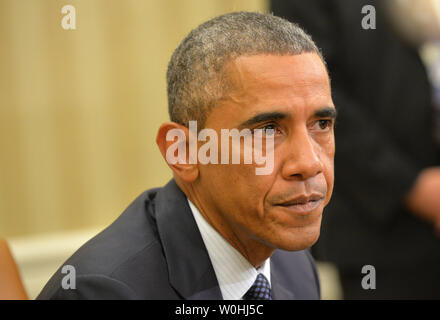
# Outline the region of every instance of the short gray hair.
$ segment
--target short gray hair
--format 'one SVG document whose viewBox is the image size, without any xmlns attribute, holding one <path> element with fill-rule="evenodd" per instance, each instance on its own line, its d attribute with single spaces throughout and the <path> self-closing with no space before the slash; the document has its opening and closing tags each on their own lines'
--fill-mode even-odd
<svg viewBox="0 0 440 320">
<path fill-rule="evenodd" d="M 294 55 L 311 52 L 317 53 L 325 64 L 322 54 L 309 35 L 304 32 L 299 26 L 286 20 L 271 14 L 267 14 L 248 12 L 235 12 L 219 16 L 202 24 L 188 34 L 174 52 L 168 65 L 167 76 L 168 109 L 171 120 L 187 127 L 190 120 L 197 120 L 199 126 L 204 127 L 208 113 L 216 103 L 223 97 L 228 86 L 228 82 L 223 71 L 225 64 L 232 59 L 245 55 L 269 54 L 276 55 Z"/>
</svg>

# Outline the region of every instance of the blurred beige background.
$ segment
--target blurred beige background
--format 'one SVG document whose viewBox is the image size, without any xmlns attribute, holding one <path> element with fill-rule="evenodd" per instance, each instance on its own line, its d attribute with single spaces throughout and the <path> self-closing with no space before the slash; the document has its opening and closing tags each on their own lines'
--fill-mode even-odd
<svg viewBox="0 0 440 320">
<path fill-rule="evenodd" d="M 25 287 L 30 298 L 35 298 L 49 278 L 56 270 L 76 249 L 115 219 L 137 195 L 149 188 L 164 185 L 172 176 L 154 143 L 159 124 L 168 119 L 165 75 L 168 61 L 173 51 L 188 32 L 202 22 L 222 13 L 241 10 L 266 12 L 269 4 L 264 0 L 38 0 L 0 0 L 0 236 L 8 240 L 21 272 Z M 337 276 L 331 265 L 319 264 L 324 299 L 338 297 Z M 76 8 L 76 30 L 63 30 L 61 8 L 68 3 Z"/>
<path fill-rule="evenodd" d="M 265 11 L 267 6 L 264 0 L 65 0 L 0 0 L 0 144 L 1 148 L 0 167 L 0 236 L 7 237 L 106 225 L 113 221 L 136 196 L 148 188 L 165 184 L 171 175 L 155 144 L 155 134 L 160 123 L 168 119 L 165 76 L 167 64 L 173 50 L 188 32 L 202 22 L 219 14 L 239 10 Z M 64 30 L 61 26 L 62 17 L 61 8 L 68 3 L 76 8 L 76 30 Z"/>
</svg>

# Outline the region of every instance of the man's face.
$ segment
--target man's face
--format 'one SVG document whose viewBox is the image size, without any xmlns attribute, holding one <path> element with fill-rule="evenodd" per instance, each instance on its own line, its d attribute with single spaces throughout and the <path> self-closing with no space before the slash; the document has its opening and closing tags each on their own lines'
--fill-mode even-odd
<svg viewBox="0 0 440 320">
<path fill-rule="evenodd" d="M 334 183 L 333 163 L 335 148 L 333 124 L 335 113 L 327 72 L 319 56 L 311 52 L 292 56 L 260 55 L 239 57 L 228 64 L 226 70 L 232 86 L 226 97 L 209 113 L 205 127 L 214 129 L 220 138 L 222 129 L 274 129 L 274 165 L 272 173 L 265 175 L 255 175 L 256 164 L 211 164 L 199 166 L 199 184 L 205 208 L 209 213 L 209 218 L 220 232 L 232 235 L 242 243 L 251 240 L 263 243 L 270 248 L 278 248 L 286 250 L 301 250 L 314 244 L 319 236 L 323 209 L 330 199 Z"/>
</svg>

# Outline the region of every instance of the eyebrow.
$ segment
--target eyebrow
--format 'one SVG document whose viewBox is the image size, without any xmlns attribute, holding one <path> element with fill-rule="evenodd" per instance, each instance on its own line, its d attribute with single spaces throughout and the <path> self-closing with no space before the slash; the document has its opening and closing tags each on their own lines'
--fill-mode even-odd
<svg viewBox="0 0 440 320">
<path fill-rule="evenodd" d="M 283 119 L 289 117 L 289 114 L 281 112 L 267 112 L 265 113 L 260 113 L 254 116 L 242 123 L 239 127 L 245 127 L 249 126 L 268 121 L 271 121 Z"/>
<path fill-rule="evenodd" d="M 283 112 L 266 112 L 257 114 L 239 125 L 239 128 L 242 128 L 264 122 L 269 121 L 279 120 L 287 118 L 291 115 Z M 337 116 L 337 112 L 335 108 L 331 107 L 324 107 L 314 112 L 314 117 L 326 118 L 330 118 L 335 119 Z"/>
<path fill-rule="evenodd" d="M 337 111 L 335 108 L 331 107 L 325 107 L 321 109 L 315 111 L 314 116 L 316 117 L 325 118 L 329 118 L 336 119 L 337 115 Z"/>
</svg>

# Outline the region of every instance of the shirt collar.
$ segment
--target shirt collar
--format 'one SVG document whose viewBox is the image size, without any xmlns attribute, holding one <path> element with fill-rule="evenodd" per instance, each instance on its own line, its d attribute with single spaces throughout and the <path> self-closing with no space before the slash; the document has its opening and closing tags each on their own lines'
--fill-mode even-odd
<svg viewBox="0 0 440 320">
<path fill-rule="evenodd" d="M 253 284 L 257 277 L 258 273 L 262 273 L 271 284 L 270 271 L 270 257 L 257 269 L 249 263 L 245 257 L 233 247 L 207 222 L 194 204 L 188 198 L 188 202 L 200 232 L 212 264 L 217 278 L 222 295 L 224 300 L 240 300 Z"/>
</svg>

